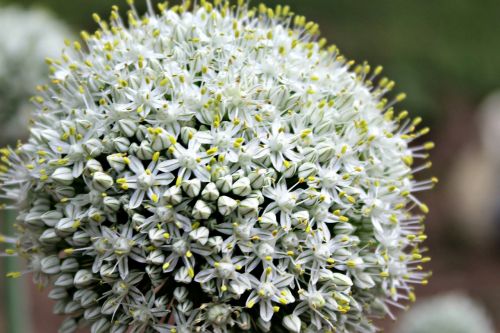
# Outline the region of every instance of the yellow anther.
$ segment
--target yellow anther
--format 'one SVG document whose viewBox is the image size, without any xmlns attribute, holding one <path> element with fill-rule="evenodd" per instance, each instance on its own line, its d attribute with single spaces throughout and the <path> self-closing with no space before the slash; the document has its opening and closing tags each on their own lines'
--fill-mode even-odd
<svg viewBox="0 0 500 333">
<path fill-rule="evenodd" d="M 6 275 L 7 278 L 18 278 L 22 276 L 22 273 L 20 272 L 8 272 Z"/>
<path fill-rule="evenodd" d="M 218 148 L 219 147 L 213 147 L 211 148 L 206 151 L 207 155 L 214 155 L 216 152 L 217 154 Z"/>
<path fill-rule="evenodd" d="M 412 165 L 414 161 L 412 156 L 408 155 L 410 156 L 406 156 L 402 158 L 403 162 L 408 166 L 411 166 Z"/>
<path fill-rule="evenodd" d="M 162 270 L 167 270 L 170 266 L 170 262 L 165 262 L 167 263 L 164 263 L 162 267 L 164 269 Z"/>
<path fill-rule="evenodd" d="M 116 183 L 120 184 L 124 184 L 128 181 L 124 178 L 118 178 L 116 181 Z"/>
<path fill-rule="evenodd" d="M 159 198 L 157 194 L 153 193 L 151 196 L 151 200 L 155 203 L 157 203 L 159 200 Z"/>
<path fill-rule="evenodd" d="M 313 132 L 312 131 L 311 129 L 306 129 L 302 131 L 300 136 L 304 139 L 306 137 Z"/>
<path fill-rule="evenodd" d="M 427 127 L 422 129 L 419 131 L 420 136 L 421 135 L 425 135 L 429 133 L 430 131 L 431 130 Z"/>
<path fill-rule="evenodd" d="M 156 162 L 158 161 L 160 156 L 160 152 L 155 152 L 153 155 L 152 159 L 155 163 Z"/>
<path fill-rule="evenodd" d="M 347 266 L 351 268 L 357 267 L 356 266 L 356 262 L 353 260 L 348 260 L 346 263 Z"/>
<path fill-rule="evenodd" d="M 435 146 L 434 142 L 428 142 L 424 144 L 424 149 L 429 150 L 433 149 Z"/>
<path fill-rule="evenodd" d="M 279 312 L 280 308 L 279 306 L 273 306 L 273 312 L 275 312 L 275 313 Z"/>
<path fill-rule="evenodd" d="M 65 248 L 63 252 L 68 255 L 72 255 L 74 253 L 74 249 L 72 248 L 67 248 L 66 250 Z"/>
<path fill-rule="evenodd" d="M 389 273 L 385 271 L 381 272 L 380 271 L 379 275 L 384 278 L 385 278 L 389 277 Z"/>
<path fill-rule="evenodd" d="M 401 93 L 396 96 L 396 101 L 400 102 L 406 99 L 407 96 L 406 93 Z"/>
<path fill-rule="evenodd" d="M 226 285 L 222 285 L 221 287 L 221 291 L 224 292 L 228 291 L 227 290 L 227 286 Z"/>
<path fill-rule="evenodd" d="M 428 214 L 429 213 L 429 209 L 427 205 L 422 203 L 422 204 L 419 205 L 420 210 L 425 214 Z"/>
</svg>

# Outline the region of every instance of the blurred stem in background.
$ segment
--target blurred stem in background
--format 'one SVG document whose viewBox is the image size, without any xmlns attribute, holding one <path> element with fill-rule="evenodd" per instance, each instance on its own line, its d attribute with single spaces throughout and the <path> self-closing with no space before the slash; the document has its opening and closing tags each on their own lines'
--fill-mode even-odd
<svg viewBox="0 0 500 333">
<path fill-rule="evenodd" d="M 27 304 L 26 276 L 16 279 L 7 278 L 2 286 L 3 290 L 4 299 L 3 303 L 5 307 L 6 315 L 5 326 L 7 333 L 26 333 L 33 332 L 30 323 L 31 316 Z M 22 271 L 23 265 L 19 257 L 6 257 L 1 261 L 4 266 L 4 272 L 9 272 Z M 15 221 L 15 211 L 4 211 L 2 233 L 8 235 L 12 235 L 14 231 L 13 225 Z"/>
</svg>

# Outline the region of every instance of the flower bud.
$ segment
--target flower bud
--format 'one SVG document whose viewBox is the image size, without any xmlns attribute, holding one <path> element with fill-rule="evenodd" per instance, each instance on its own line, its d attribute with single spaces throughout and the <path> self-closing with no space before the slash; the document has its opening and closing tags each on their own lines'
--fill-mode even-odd
<svg viewBox="0 0 500 333">
<path fill-rule="evenodd" d="M 105 173 L 101 172 L 96 172 L 94 174 L 92 183 L 95 189 L 100 192 L 103 192 L 113 186 L 114 182 L 113 178 Z"/>
<path fill-rule="evenodd" d="M 322 163 L 324 163 L 330 161 L 335 155 L 335 148 L 333 145 L 322 143 L 320 143 L 316 148 L 318 156 L 318 161 Z"/>
<path fill-rule="evenodd" d="M 182 188 L 187 195 L 192 198 L 198 196 L 201 190 L 201 182 L 199 179 L 195 178 L 194 179 L 183 181 L 182 186 Z"/>
<path fill-rule="evenodd" d="M 174 291 L 173 295 L 176 300 L 178 303 L 182 303 L 185 302 L 189 294 L 189 293 L 186 287 L 178 287 L 174 289 Z"/>
<path fill-rule="evenodd" d="M 152 251 L 147 255 L 146 262 L 149 264 L 158 265 L 162 265 L 165 261 L 165 256 L 161 250 L 157 249 Z"/>
<path fill-rule="evenodd" d="M 184 283 L 187 284 L 191 283 L 193 279 L 193 275 L 190 270 L 190 269 L 185 266 L 183 266 L 179 269 L 178 269 L 174 276 L 174 280 L 180 283 Z"/>
<path fill-rule="evenodd" d="M 190 315 L 192 312 L 194 305 L 194 304 L 192 301 L 188 300 L 182 303 L 178 304 L 177 303 L 176 309 L 181 313 L 185 313 L 186 315 Z"/>
<path fill-rule="evenodd" d="M 90 241 L 90 237 L 88 233 L 84 231 L 79 231 L 81 230 L 74 232 L 72 239 L 73 243 L 72 245 L 75 246 L 79 247 L 82 246 L 82 247 L 88 245 Z"/>
<path fill-rule="evenodd" d="M 200 227 L 196 229 L 191 231 L 189 234 L 190 239 L 199 243 L 204 246 L 207 242 L 209 237 L 209 230 L 205 227 Z"/>
<path fill-rule="evenodd" d="M 128 138 L 124 137 L 119 137 L 114 139 L 113 140 L 113 144 L 116 151 L 123 153 L 127 152 L 129 148 L 130 144 L 130 142 Z"/>
<path fill-rule="evenodd" d="M 244 331 L 247 331 L 251 329 L 251 324 L 252 320 L 249 314 L 245 312 L 242 312 L 239 318 L 237 323 L 240 329 Z"/>
<path fill-rule="evenodd" d="M 196 219 L 200 219 L 204 220 L 209 218 L 212 213 L 212 209 L 202 200 L 197 200 L 192 211 L 192 217 Z"/>
<path fill-rule="evenodd" d="M 362 289 L 367 289 L 371 288 L 375 286 L 375 283 L 373 279 L 368 273 L 362 272 L 357 272 L 355 276 L 354 284 L 358 287 Z"/>
<path fill-rule="evenodd" d="M 299 166 L 298 171 L 299 177 L 302 178 L 306 179 L 317 174 L 318 170 L 317 166 L 314 164 L 309 162 L 305 162 Z"/>
<path fill-rule="evenodd" d="M 283 174 L 283 177 L 288 178 L 294 177 L 297 171 L 298 167 L 297 163 L 291 162 L 285 167 L 285 169 L 282 174 Z"/>
<path fill-rule="evenodd" d="M 102 172 L 103 170 L 102 166 L 100 162 L 94 159 L 91 159 L 86 162 L 86 164 L 85 169 L 89 171 L 91 174 L 97 172 Z"/>
<path fill-rule="evenodd" d="M 250 179 L 246 177 L 242 177 L 235 182 L 234 183 L 232 187 L 232 191 L 235 195 L 242 196 L 247 196 L 251 191 Z"/>
<path fill-rule="evenodd" d="M 222 237 L 220 236 L 214 236 L 216 237 L 211 237 L 209 238 L 207 243 L 209 247 L 211 247 L 215 253 L 218 253 L 222 251 L 223 241 Z"/>
<path fill-rule="evenodd" d="M 124 136 L 129 137 L 133 137 L 137 129 L 137 123 L 134 121 L 130 119 L 121 119 L 117 121 L 117 126 L 120 131 Z"/>
<path fill-rule="evenodd" d="M 317 148 L 309 147 L 305 147 L 302 152 L 304 157 L 303 161 L 314 163 L 318 160 L 318 153 L 316 149 Z"/>
<path fill-rule="evenodd" d="M 60 260 L 56 255 L 52 255 L 46 257 L 41 260 L 41 271 L 46 274 L 50 275 L 54 275 L 59 273 L 60 271 Z"/>
<path fill-rule="evenodd" d="M 154 134 L 152 139 L 151 146 L 154 151 L 161 151 L 166 149 L 170 147 L 171 145 L 170 138 L 169 140 L 169 135 L 164 131 L 162 131 L 162 132 L 158 134 Z"/>
<path fill-rule="evenodd" d="M 265 229 L 271 229 L 271 230 L 275 229 L 278 225 L 276 217 L 276 214 L 275 214 L 271 212 L 265 212 L 261 217 L 259 221 L 260 225 Z"/>
<path fill-rule="evenodd" d="M 155 228 L 150 230 L 149 231 L 148 233 L 149 239 L 154 246 L 161 246 L 165 241 L 165 235 L 166 231 L 162 229 Z"/>
<path fill-rule="evenodd" d="M 197 132 L 197 130 L 191 127 L 189 127 L 185 126 L 181 128 L 181 140 L 185 143 L 187 144 L 191 138 L 193 138 Z"/>
<path fill-rule="evenodd" d="M 48 297 L 53 300 L 61 300 L 65 299 L 69 296 L 68 293 L 67 289 L 63 287 L 55 287 L 49 292 Z"/>
<path fill-rule="evenodd" d="M 109 164 L 112 168 L 118 172 L 120 172 L 124 170 L 127 165 L 122 154 L 118 153 L 116 154 L 112 154 L 107 156 L 106 158 Z"/>
<path fill-rule="evenodd" d="M 261 189 L 265 184 L 265 180 L 267 172 L 265 169 L 259 168 L 249 173 L 248 178 L 250 181 L 251 187 L 254 189 Z"/>
<path fill-rule="evenodd" d="M 67 274 L 62 274 L 58 276 L 58 278 L 54 281 L 54 285 L 57 287 L 60 287 L 69 288 L 73 286 L 73 275 L 69 273 L 65 273 Z"/>
<path fill-rule="evenodd" d="M 41 234 L 39 238 L 40 242 L 44 243 L 45 244 L 54 244 L 58 243 L 61 239 L 56 232 L 57 231 L 53 228 L 48 228 L 50 229 L 47 229 Z"/>
<path fill-rule="evenodd" d="M 153 156 L 154 152 L 152 148 L 148 142 L 146 141 L 142 141 L 140 145 L 137 149 L 135 153 L 137 157 L 138 158 L 142 160 L 151 160 Z"/>
<path fill-rule="evenodd" d="M 176 186 L 172 186 L 174 187 L 170 187 L 168 190 L 167 189 L 163 195 L 163 199 L 169 204 L 173 205 L 177 205 L 181 203 L 183 199 L 182 194 L 182 192 L 180 188 Z"/>
<path fill-rule="evenodd" d="M 59 328 L 58 332 L 61 333 L 72 333 L 76 331 L 78 327 L 76 320 L 73 318 L 69 317 L 64 320 Z"/>
<path fill-rule="evenodd" d="M 237 207 L 238 203 L 233 199 L 229 197 L 225 196 L 220 196 L 217 202 L 218 212 L 224 216 L 227 216 L 231 214 Z"/>
<path fill-rule="evenodd" d="M 291 314 L 293 315 L 288 315 L 283 318 L 282 322 L 284 327 L 290 331 L 291 332 L 295 333 L 299 333 L 301 330 L 301 324 L 302 324 L 300 319 L 298 316 Z"/>
<path fill-rule="evenodd" d="M 90 156 L 95 158 L 96 157 L 102 154 L 104 150 L 104 147 L 101 141 L 95 138 L 92 138 L 83 144 L 82 146 L 86 153 Z"/>
<path fill-rule="evenodd" d="M 76 258 L 69 257 L 69 258 L 64 259 L 61 264 L 61 272 L 67 272 L 65 273 L 72 272 L 76 272 L 78 269 L 79 265 L 77 260 L 76 259 Z"/>
<path fill-rule="evenodd" d="M 118 211 L 120 209 L 121 205 L 120 201 L 115 197 L 114 197 L 107 196 L 103 198 L 103 203 L 104 205 L 109 211 L 114 212 Z"/>
<path fill-rule="evenodd" d="M 254 190 L 246 197 L 249 198 L 256 198 L 260 206 L 261 205 L 264 203 L 265 199 L 265 198 L 260 190 Z"/>
<path fill-rule="evenodd" d="M 335 234 L 340 235 L 349 235 L 353 234 L 356 229 L 353 225 L 347 222 L 343 222 L 345 223 L 338 223 L 334 225 L 334 228 Z"/>
<path fill-rule="evenodd" d="M 339 273 L 333 273 L 331 277 L 331 280 L 336 287 L 337 291 L 344 291 L 351 287 L 353 284 L 352 280 L 346 275 Z"/>
<path fill-rule="evenodd" d="M 63 214 L 61 212 L 57 211 L 53 210 L 55 211 L 49 211 L 41 215 L 41 217 L 40 217 L 45 224 L 50 227 L 51 227 L 55 226 L 60 219 L 63 218 Z"/>
<path fill-rule="evenodd" d="M 82 269 L 78 271 L 77 271 L 74 277 L 74 283 L 75 287 L 80 288 L 87 286 L 92 283 L 93 277 L 93 275 L 91 271 L 86 269 Z"/>
<path fill-rule="evenodd" d="M 71 185 L 74 179 L 72 174 L 72 170 L 69 168 L 65 167 L 61 167 L 57 169 L 52 173 L 51 178 L 56 182 L 63 185 Z"/>
<path fill-rule="evenodd" d="M 223 193 L 227 193 L 232 189 L 233 179 L 231 175 L 227 175 L 217 179 L 215 183 L 218 189 Z"/>
<path fill-rule="evenodd" d="M 80 305 L 84 308 L 88 308 L 95 304 L 96 304 L 97 301 L 99 297 L 99 294 L 93 290 L 89 289 L 82 289 L 84 290 L 79 290 L 76 292 L 82 292 L 81 294 L 80 301 Z"/>
<path fill-rule="evenodd" d="M 217 200 L 219 196 L 219 192 L 215 184 L 211 182 L 206 185 L 201 194 L 203 199 L 209 201 L 213 201 Z"/>
<path fill-rule="evenodd" d="M 89 308 L 84 311 L 84 319 L 89 321 L 93 321 L 97 319 L 102 315 L 101 312 L 101 306 L 97 306 L 95 307 Z M 104 331 L 101 332 L 104 333 Z"/>
<path fill-rule="evenodd" d="M 248 198 L 241 201 L 238 207 L 238 212 L 242 215 L 250 215 L 257 214 L 259 206 L 259 203 L 257 199 L 253 198 Z"/>
</svg>

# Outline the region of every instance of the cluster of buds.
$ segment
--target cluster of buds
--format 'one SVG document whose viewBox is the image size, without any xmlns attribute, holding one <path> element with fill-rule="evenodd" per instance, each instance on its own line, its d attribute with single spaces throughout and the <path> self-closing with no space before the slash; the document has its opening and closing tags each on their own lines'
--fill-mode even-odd
<svg viewBox="0 0 500 333">
<path fill-rule="evenodd" d="M 12 252 L 27 258 L 36 283 L 53 287 L 49 296 L 56 301 L 55 313 L 67 315 L 60 332 L 71 332 L 87 324 L 93 332 L 279 332 L 375 332 L 370 316 L 390 314 L 393 307 L 414 299 L 413 284 L 426 284 L 421 243 L 425 238 L 421 222 L 428 209 L 413 193 L 432 187 L 436 179 L 417 181 L 416 173 L 430 166 L 419 163 L 433 143 L 410 147 L 410 143 L 429 131 L 416 129 L 421 119 L 409 120 L 407 111 L 397 113 L 393 105 L 405 97 L 384 98 L 395 84 L 386 78 L 376 79 L 382 68 L 371 71 L 367 64 L 355 66 L 340 55 L 337 48 L 318 38 L 318 25 L 292 14 L 287 6 L 249 8 L 243 1 L 188 4 L 171 7 L 159 3 L 157 13 L 148 1 L 148 12 L 140 17 L 131 1 L 127 25 L 113 6 L 109 22 L 93 15 L 101 28 L 92 35 L 82 32 L 85 47 L 77 41 L 58 59 L 49 59 L 52 79 L 35 99 L 38 106 L 28 143 L 1 151 L 0 179 L 4 198 L 21 211 L 17 224 L 19 240 L 4 237 L 4 241 L 18 244 Z"/>
</svg>

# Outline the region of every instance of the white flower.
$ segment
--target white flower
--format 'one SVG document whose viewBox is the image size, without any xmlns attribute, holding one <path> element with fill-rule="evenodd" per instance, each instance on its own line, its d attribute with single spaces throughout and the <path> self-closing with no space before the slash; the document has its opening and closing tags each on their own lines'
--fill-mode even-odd
<svg viewBox="0 0 500 333">
<path fill-rule="evenodd" d="M 153 202 L 157 202 L 159 199 L 158 186 L 166 186 L 170 184 L 175 177 L 169 172 L 160 173 L 162 162 L 158 163 L 159 153 L 155 156 L 146 169 L 140 160 L 133 156 L 130 156 L 127 163 L 129 168 L 134 174 L 129 176 L 126 172 L 124 176 L 118 179 L 117 183 L 121 184 L 122 189 L 135 189 L 130 199 L 129 207 L 131 210 L 140 206 L 146 194 Z"/>
<path fill-rule="evenodd" d="M 36 282 L 55 286 L 51 296 L 58 300 L 56 311 L 69 315 L 62 328 L 69 333 L 81 324 L 90 326 L 93 332 L 160 331 L 228 333 L 234 331 L 275 331 L 282 327 L 292 332 L 373 332 L 372 315 L 392 313 L 392 307 L 413 299 L 414 284 L 426 284 L 428 274 L 419 267 L 430 259 L 420 253 L 425 237 L 421 220 L 429 208 L 416 197 L 416 192 L 432 187 L 436 180 L 418 180 L 418 172 L 430 166 L 419 161 L 431 144 L 411 148 L 410 143 L 429 131 L 416 129 L 421 119 L 409 120 L 407 112 L 396 113 L 395 104 L 405 96 L 385 97 L 395 84 L 387 79 L 378 80 L 380 67 L 372 72 L 366 63 L 355 67 L 318 36 L 318 25 L 293 14 L 287 6 L 249 8 L 239 0 L 237 5 L 201 0 L 191 8 L 187 2 L 169 9 L 162 3 L 157 14 L 148 2 L 148 12 L 141 17 L 132 6 L 126 24 L 114 6 L 109 23 L 94 15 L 101 29 L 92 35 L 82 32 L 84 44 L 74 42 L 59 60 L 51 59 L 51 80 L 34 100 L 36 105 L 29 141 L 13 149 L 0 149 L 0 198 L 6 200 L 6 207 L 19 209 L 17 238 L 0 236 L 0 240 L 18 245 L 7 254 L 27 257 Z"/>
</svg>

